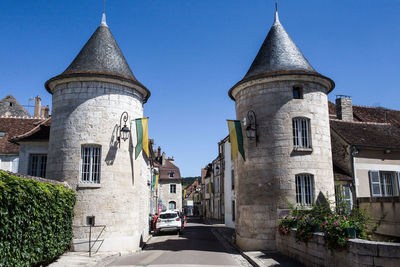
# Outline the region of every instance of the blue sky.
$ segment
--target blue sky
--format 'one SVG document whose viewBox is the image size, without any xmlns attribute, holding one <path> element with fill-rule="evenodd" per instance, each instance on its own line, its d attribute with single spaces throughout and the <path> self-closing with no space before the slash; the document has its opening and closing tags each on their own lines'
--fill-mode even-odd
<svg viewBox="0 0 400 267">
<path fill-rule="evenodd" d="M 137 79 L 150 89 L 152 96 L 144 107 L 146 116 L 150 116 L 149 133 L 169 156 L 174 156 L 183 176 L 200 175 L 200 169 L 217 157 L 217 143 L 227 135 L 226 119 L 235 119 L 235 104 L 227 95 L 228 90 L 245 75 L 273 23 L 274 0 L 161 0 L 107 0 L 107 22 Z M 333 101 L 337 94 L 351 95 L 355 105 L 380 106 L 400 110 L 399 86 L 400 81 L 400 0 L 313 0 L 301 1 L 279 0 L 280 20 L 292 38 L 315 69 L 335 81 L 337 87 L 328 97 Z M 51 104 L 51 95 L 44 89 L 43 82 L 65 70 L 100 23 L 103 6 L 103 0 L 60 1 L 42 0 L 29 1 L 1 0 L 0 5 L 0 32 L 2 36 L 0 55 L 0 99 L 11 93 L 22 104 L 28 104 L 28 98 L 40 95 L 44 104 Z"/>
</svg>

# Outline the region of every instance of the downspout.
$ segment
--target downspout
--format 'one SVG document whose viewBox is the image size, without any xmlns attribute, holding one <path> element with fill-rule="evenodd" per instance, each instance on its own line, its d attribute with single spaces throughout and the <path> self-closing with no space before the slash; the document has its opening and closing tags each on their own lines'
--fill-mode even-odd
<svg viewBox="0 0 400 267">
<path fill-rule="evenodd" d="M 353 184 L 355 189 L 354 192 L 355 199 L 355 203 L 358 203 L 358 188 L 356 180 L 355 162 L 355 156 L 359 153 L 359 149 L 355 146 L 352 146 L 351 149 L 351 160 L 353 176 Z"/>
</svg>

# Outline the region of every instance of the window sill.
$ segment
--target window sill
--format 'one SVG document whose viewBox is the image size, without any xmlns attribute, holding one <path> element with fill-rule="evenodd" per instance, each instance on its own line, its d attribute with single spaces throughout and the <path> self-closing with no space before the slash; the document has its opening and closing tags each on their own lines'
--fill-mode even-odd
<svg viewBox="0 0 400 267">
<path fill-rule="evenodd" d="M 80 183 L 77 185 L 77 189 L 92 189 L 101 188 L 102 186 L 102 184 L 98 183 L 100 184 L 90 183 Z"/>
<path fill-rule="evenodd" d="M 295 152 L 312 152 L 313 150 L 312 148 L 308 148 L 294 147 L 293 150 Z"/>
</svg>

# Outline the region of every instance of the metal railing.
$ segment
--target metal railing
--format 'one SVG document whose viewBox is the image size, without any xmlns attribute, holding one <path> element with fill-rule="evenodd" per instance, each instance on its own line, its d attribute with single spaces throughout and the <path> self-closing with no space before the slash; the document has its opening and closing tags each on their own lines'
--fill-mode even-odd
<svg viewBox="0 0 400 267">
<path fill-rule="evenodd" d="M 88 247 L 89 257 L 91 257 L 93 248 L 97 242 L 101 242 L 94 254 L 96 254 L 102 245 L 104 241 L 104 239 L 99 239 L 106 227 L 106 225 L 90 225 L 86 226 L 73 226 L 76 227 L 88 227 L 89 229 L 89 240 L 76 243 L 77 244 L 81 244 L 88 243 Z M 102 228 L 95 241 L 92 241 L 92 228 Z"/>
</svg>

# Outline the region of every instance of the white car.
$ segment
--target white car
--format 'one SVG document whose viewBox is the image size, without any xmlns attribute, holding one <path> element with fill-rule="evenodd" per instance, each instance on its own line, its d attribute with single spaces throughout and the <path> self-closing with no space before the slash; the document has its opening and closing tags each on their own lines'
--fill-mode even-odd
<svg viewBox="0 0 400 267">
<path fill-rule="evenodd" d="M 156 224 L 155 234 L 156 233 L 157 234 L 164 231 L 176 231 L 179 233 L 181 229 L 182 225 L 181 219 L 178 215 L 176 211 L 167 211 L 165 212 L 161 212 L 158 217 Z"/>
</svg>

